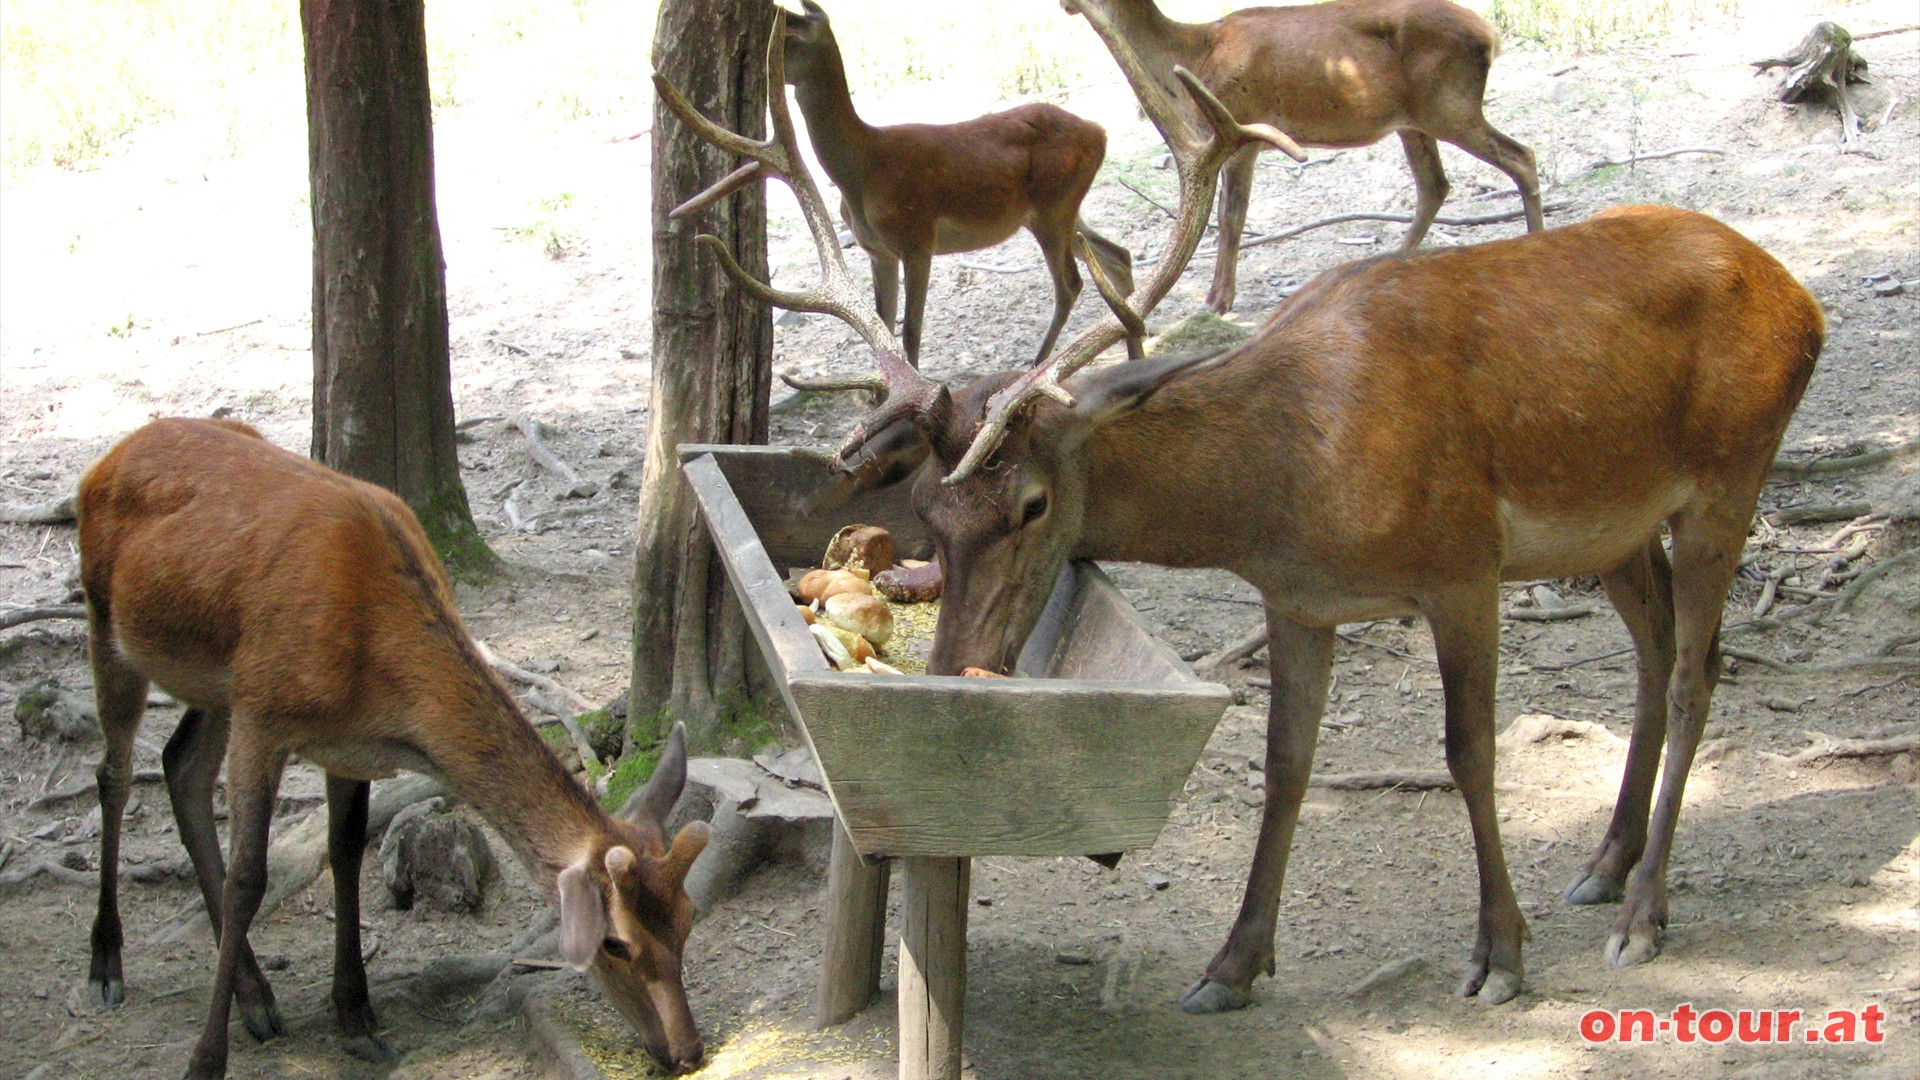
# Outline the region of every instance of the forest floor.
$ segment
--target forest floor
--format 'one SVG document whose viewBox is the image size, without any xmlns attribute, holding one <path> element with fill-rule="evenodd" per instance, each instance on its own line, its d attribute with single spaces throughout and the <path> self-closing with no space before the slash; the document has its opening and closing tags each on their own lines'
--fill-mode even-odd
<svg viewBox="0 0 1920 1080">
<path fill-rule="evenodd" d="M 1265 653 L 1225 674 L 1242 700 L 1218 727 L 1158 843 L 1107 872 L 1084 860 L 987 858 L 974 865 L 966 1053 L 978 1078 L 1767 1076 L 1920 1076 L 1920 784 L 1914 755 L 1792 763 L 1811 740 L 1920 734 L 1920 564 L 1897 565 L 1830 618 L 1791 618 L 1809 596 L 1784 592 L 1773 629 L 1745 630 L 1769 571 L 1812 590 L 1832 556 L 1812 553 L 1841 521 L 1756 528 L 1727 612 L 1728 645 L 1764 659 L 1734 659 L 1720 688 L 1672 861 L 1672 924 L 1657 962 L 1616 971 L 1601 956 L 1614 911 L 1559 899 L 1603 832 L 1624 758 L 1635 680 L 1624 631 L 1591 578 L 1555 586 L 1597 614 L 1564 622 L 1507 621 L 1502 632 L 1499 722 L 1537 713 L 1598 724 L 1583 736 L 1504 747 L 1499 763 L 1502 833 L 1530 929 L 1525 993 L 1492 1009 L 1450 996 L 1471 942 L 1478 893 L 1466 818 L 1453 792 L 1315 790 L 1307 800 L 1280 917 L 1277 977 L 1258 981 L 1250 1009 L 1190 1018 L 1173 1004 L 1222 941 L 1239 902 L 1257 825 Z M 476 638 L 600 702 L 624 688 L 637 468 L 648 420 L 648 141 L 604 121 L 554 127 L 452 111 L 435 135 L 466 483 L 480 525 L 512 573 L 457 596 Z M 1748 62 L 1785 51 L 1820 17 L 1863 33 L 1912 22 L 1911 3 L 1876 0 L 1783 19 L 1720 20 L 1593 55 L 1513 49 L 1493 69 L 1488 116 L 1537 153 L 1554 225 L 1621 203 L 1671 203 L 1715 215 L 1772 251 L 1823 303 L 1831 333 L 1782 454 L 1804 460 L 1905 443 L 1920 433 L 1920 32 L 1867 39 L 1869 131 L 1843 152 L 1832 108 L 1782 106 Z M 92 171 L 34 175 L 6 192 L 0 326 L 0 503 L 57 497 L 96 455 L 150 416 L 231 412 L 287 448 L 306 449 L 310 379 L 304 129 L 222 163 L 186 159 L 158 124 Z M 0 1076 L 177 1076 L 206 1008 L 212 935 L 149 943 L 193 894 L 160 786 L 137 787 L 126 846 L 129 1001 L 110 1015 L 82 1007 L 98 821 L 89 798 L 41 801 L 92 776 L 94 746 L 34 740 L 0 723 L 0 876 L 49 860 L 70 869 L 0 889 Z M 537 1077 L 551 1072 L 514 1023 L 465 1023 L 471 989 L 411 978 L 435 957 L 501 953 L 544 903 L 515 866 L 478 916 L 429 916 L 387 909 L 375 874 L 365 897 L 377 1001 L 403 1059 L 375 1068 L 338 1053 L 327 1012 L 329 888 L 322 880 L 253 929 L 292 1030 L 269 1045 L 234 1035 L 233 1075 L 359 1078 Z M 685 963 L 714 1078 L 893 1076 L 891 995 L 843 1028 L 816 1034 L 806 1024 L 821 942 L 822 879 L 792 868 L 757 876 L 695 929 Z M 1442 768 L 1440 686 L 1427 634 L 1391 620 L 1346 628 L 1315 771 Z M 1035 249 L 1023 235 L 999 250 L 936 261 L 923 354 L 930 373 L 949 378 L 1026 363 L 1051 304 Z M 1578 1022 L 1589 1009 L 1672 1008 L 1884 1010 L 1883 1045 L 1587 1045 Z M 1263 158 L 1249 221 L 1264 233 L 1344 211 L 1410 209 L 1413 185 L 1396 141 L 1294 164 Z M 1166 218 L 1119 180 L 1170 204 L 1173 177 L 1117 76 L 1062 100 L 1109 128 L 1109 163 L 1085 216 L 1140 255 L 1165 242 Z M 1227 574 L 1117 565 L 1113 578 L 1173 648 L 1194 657 L 1240 638 L 1262 618 L 1251 589 Z M 1396 247 L 1402 225 L 1352 222 L 1246 251 L 1235 318 L 1252 327 L 1314 272 Z M 1856 502 L 1881 512 L 1920 507 L 1920 457 L 1768 485 L 1760 511 Z M 11 605 L 62 601 L 76 565 L 70 526 L 0 526 L 0 599 Z M 0 633 L 0 703 L 42 678 L 88 693 L 83 624 L 56 620 Z M 848 330 L 811 316 L 782 321 L 779 362 L 838 372 L 865 364 Z M 570 976 L 533 976 L 563 1020 L 640 1063 L 606 1005 Z M 1455 215 L 1517 206 L 1505 177 L 1445 147 Z M 993 104 L 928 86 L 871 105 L 872 120 L 961 119 Z M 535 465 L 509 417 L 523 412 L 551 426 L 549 444 L 601 490 L 580 500 Z M 846 404 L 811 402 L 775 416 L 775 443 L 824 446 L 850 422 Z M 808 279 L 812 254 L 789 198 L 774 196 L 772 263 L 783 282 Z M 1152 319 L 1161 329 L 1200 309 L 1213 263 L 1199 258 Z M 1875 530 L 1849 564 L 1868 568 L 1920 547 L 1920 525 Z M 1516 224 L 1435 228 L 1430 245 L 1475 243 L 1522 231 Z M 178 710 L 154 707 L 135 764 L 151 769 Z M 286 784 L 286 815 L 313 809 L 319 774 L 299 765 Z M 1639 153 L 1700 146 L 1720 150 L 1594 168 Z M 1370 972 L 1404 961 L 1404 974 L 1358 991 Z M 1067 333 L 1101 313 L 1089 289 Z M 511 492 L 528 527 L 512 529 L 502 503 Z"/>
</svg>

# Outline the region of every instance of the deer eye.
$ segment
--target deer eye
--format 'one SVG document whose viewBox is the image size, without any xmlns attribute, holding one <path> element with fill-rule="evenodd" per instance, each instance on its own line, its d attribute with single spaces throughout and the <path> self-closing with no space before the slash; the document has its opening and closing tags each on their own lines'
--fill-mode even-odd
<svg viewBox="0 0 1920 1080">
<path fill-rule="evenodd" d="M 603 942 L 603 949 L 609 955 L 620 960 L 628 960 L 631 956 L 631 952 L 627 944 L 618 938 L 608 937 Z"/>
<path fill-rule="evenodd" d="M 1041 492 L 1028 499 L 1022 509 L 1021 528 L 1031 524 L 1046 513 L 1049 505 L 1049 499 L 1047 493 Z"/>
</svg>

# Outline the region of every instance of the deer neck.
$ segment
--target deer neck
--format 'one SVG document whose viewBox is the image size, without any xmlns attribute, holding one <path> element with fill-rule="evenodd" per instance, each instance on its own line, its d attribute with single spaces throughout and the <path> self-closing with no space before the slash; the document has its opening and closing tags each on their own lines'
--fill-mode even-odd
<svg viewBox="0 0 1920 1080">
<path fill-rule="evenodd" d="M 1196 24 L 1177 21 L 1166 16 L 1152 0 L 1123 0 L 1112 7 L 1112 19 L 1122 38 L 1132 43 L 1139 54 L 1157 73 L 1170 80 L 1172 66 L 1179 65 L 1193 69 L 1212 48 L 1216 24 Z"/>
<path fill-rule="evenodd" d="M 795 83 L 795 98 L 804 117 L 815 153 L 823 168 L 843 193 L 856 192 L 868 169 L 869 147 L 873 129 L 863 122 L 855 110 L 839 52 L 835 49 L 827 54 L 818 71 L 806 79 Z"/>
<path fill-rule="evenodd" d="M 413 715 L 421 719 L 411 740 L 432 763 L 432 771 L 495 827 L 536 879 L 549 887 L 559 872 L 593 848 L 597 839 L 612 831 L 610 820 L 591 795 L 565 769 L 492 674 L 481 668 L 467 672 L 459 687 L 433 686 L 430 701 L 418 703 Z"/>
<path fill-rule="evenodd" d="M 1321 472 L 1314 407 L 1286 389 L 1289 364 L 1269 357 L 1264 364 L 1226 364 L 1194 374 L 1160 391 L 1135 410 L 1094 430 L 1080 449 L 1087 484 L 1080 537 L 1073 550 L 1077 557 L 1244 571 L 1248 563 L 1292 542 L 1302 529 L 1294 508 L 1314 502 L 1309 489 Z M 1223 419 L 1218 402 L 1237 402 L 1235 416 Z M 1246 487 L 1248 473 L 1261 477 L 1257 491 Z"/>
</svg>

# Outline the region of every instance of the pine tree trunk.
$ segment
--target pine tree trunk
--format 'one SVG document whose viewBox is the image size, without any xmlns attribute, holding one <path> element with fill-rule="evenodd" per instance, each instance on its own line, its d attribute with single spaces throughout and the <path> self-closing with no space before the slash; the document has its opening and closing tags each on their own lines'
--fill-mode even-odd
<svg viewBox="0 0 1920 1080">
<path fill-rule="evenodd" d="M 498 564 L 473 523 L 456 456 L 443 255 L 435 202 L 430 101 L 423 0 L 301 0 L 306 63 L 312 220 L 314 229 L 313 338 L 314 384 L 312 457 L 342 471 L 394 491 L 413 509 L 451 571 L 459 577 L 488 571 Z"/>
<path fill-rule="evenodd" d="M 770 388 L 772 329 L 768 308 L 740 292 L 693 239 L 702 232 L 718 235 L 749 274 L 767 276 L 764 194 L 754 185 L 683 222 L 669 222 L 667 212 L 739 164 L 687 131 L 663 105 L 656 104 L 652 141 L 653 335 L 649 429 L 635 549 L 629 741 L 645 745 L 662 737 L 672 720 L 686 720 L 696 739 L 747 692 L 749 642 L 745 625 L 680 471 L 676 446 L 686 442 L 765 443 Z M 768 0 L 664 0 L 656 24 L 653 63 L 703 115 L 754 139 L 764 136 L 765 50 L 774 10 Z"/>
</svg>

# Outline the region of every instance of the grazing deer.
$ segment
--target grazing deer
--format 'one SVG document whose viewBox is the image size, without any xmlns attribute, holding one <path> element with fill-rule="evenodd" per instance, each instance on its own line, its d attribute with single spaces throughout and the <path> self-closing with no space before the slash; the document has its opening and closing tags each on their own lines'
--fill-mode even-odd
<svg viewBox="0 0 1920 1080">
<path fill-rule="evenodd" d="M 106 747 L 97 773 L 102 833 L 99 909 L 92 936 L 90 995 L 103 1008 L 124 1000 L 116 867 L 131 755 L 151 679 L 187 707 L 163 754 L 169 796 L 220 946 L 212 999 L 187 1075 L 198 1078 L 225 1075 L 230 1004 L 237 997 L 245 1027 L 261 1041 L 285 1030 L 273 996 L 246 939 L 265 887 L 268 829 L 284 765 L 294 754 L 325 768 L 336 913 L 332 1004 L 349 1052 L 376 1061 L 392 1056 L 377 1032 L 359 945 L 359 874 L 366 838 L 369 780 L 404 768 L 436 776 L 486 816 L 560 905 L 560 956 L 593 976 L 662 1066 L 677 1073 L 692 1068 L 704 1053 L 681 980 L 681 954 L 694 916 L 683 878 L 709 837 L 705 823 L 690 823 L 669 841 L 664 821 L 685 780 L 684 732 L 676 727 L 656 773 L 619 818 L 609 817 L 549 751 L 480 654 L 456 613 L 444 573 L 413 514 L 394 495 L 272 446 L 245 424 L 169 418 L 136 430 L 93 466 L 80 483 L 77 506 L 95 693 Z M 223 755 L 226 760 L 232 863 L 223 867 L 211 802 Z"/>
<path fill-rule="evenodd" d="M 1665 207 L 1617 207 L 1580 224 L 1479 246 L 1389 255 L 1326 271 L 1281 305 L 1252 339 L 1222 354 L 1123 363 L 1074 375 L 1119 335 L 1126 311 L 1086 329 L 1035 370 L 989 376 L 955 394 L 902 361 L 874 313 L 860 309 L 826 215 L 776 110 L 773 139 L 758 144 L 706 123 L 701 133 L 793 185 L 815 234 L 824 280 L 812 292 L 776 291 L 724 263 L 750 293 L 789 308 L 835 314 L 856 329 L 876 355 L 877 375 L 841 383 L 885 392 L 835 456 L 842 463 L 895 423 L 912 422 L 940 466 L 920 473 L 911 500 L 934 540 L 946 584 L 928 672 L 1009 671 L 1068 557 L 1230 569 L 1262 591 L 1270 633 L 1272 676 L 1263 818 L 1243 905 L 1225 944 L 1181 1002 L 1192 1013 L 1244 1006 L 1256 975 L 1270 971 L 1286 861 L 1310 773 L 1338 624 L 1365 619 L 1424 615 L 1433 633 L 1444 690 L 1447 763 L 1468 810 L 1481 885 L 1478 927 L 1462 994 L 1499 1004 L 1522 988 L 1525 923 L 1506 870 L 1494 802 L 1494 713 L 1502 580 L 1597 573 L 1628 629 L 1640 667 L 1634 731 L 1613 819 L 1597 852 L 1565 895 L 1576 904 L 1624 898 L 1605 953 L 1622 967 L 1655 957 L 1667 915 L 1665 875 L 1687 776 L 1718 677 L 1720 619 L 1760 489 L 1822 345 L 1825 324 L 1815 300 L 1775 259 L 1728 227 L 1697 213 Z M 1126 53 L 1121 63 L 1175 152 L 1183 195 L 1167 257 L 1130 305 L 1151 307 L 1198 244 L 1220 162 L 1251 138 L 1185 68 L 1175 70 L 1216 135 L 1196 137 Z M 656 76 L 663 98 L 685 119 L 692 111 Z M 1648 821 L 1663 739 L 1667 765 Z"/>
<path fill-rule="evenodd" d="M 1499 45 L 1497 31 L 1480 16 L 1447 0 L 1348 0 L 1240 10 L 1209 24 L 1186 24 L 1166 18 L 1151 0 L 1061 0 L 1065 11 L 1085 15 L 1112 50 L 1131 49 L 1147 76 L 1169 86 L 1174 65 L 1188 67 L 1240 120 L 1265 122 L 1285 130 L 1305 147 L 1365 147 L 1397 131 L 1416 180 L 1417 204 L 1403 247 L 1419 246 L 1450 190 L 1436 141 L 1449 142 L 1510 176 L 1518 187 L 1530 232 L 1544 228 L 1535 163 L 1531 150 L 1493 128 L 1481 114 L 1487 76 Z M 1258 148 L 1250 147 L 1229 161 L 1223 171 L 1215 274 L 1207 302 L 1212 311 L 1224 314 L 1232 308 L 1236 290 L 1237 256 L 1249 204 Z"/>
<path fill-rule="evenodd" d="M 1080 207 L 1104 158 L 1106 137 L 1102 128 L 1051 104 L 1035 103 L 951 125 L 911 124 L 877 127 L 864 123 L 854 109 L 842 58 L 826 12 L 812 0 L 802 0 L 805 15 L 787 15 L 783 62 L 820 164 L 841 192 L 843 215 L 871 261 L 875 306 L 889 328 L 895 323 L 903 267 L 907 294 L 902 339 L 909 362 L 917 364 L 932 256 L 993 247 L 1025 227 L 1038 243 L 1052 281 L 1056 308 L 1034 362 L 1047 357 L 1083 287 L 1073 256 L 1094 259 L 1122 294 L 1133 291 L 1130 253 L 1080 220 Z M 1129 352 L 1139 356 L 1139 340 L 1129 337 Z M 1088 247 L 1078 251 L 1076 231 Z"/>
</svg>

